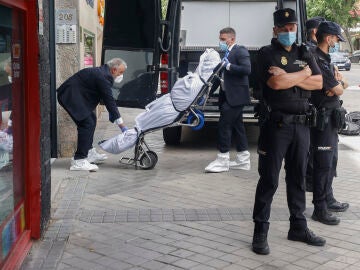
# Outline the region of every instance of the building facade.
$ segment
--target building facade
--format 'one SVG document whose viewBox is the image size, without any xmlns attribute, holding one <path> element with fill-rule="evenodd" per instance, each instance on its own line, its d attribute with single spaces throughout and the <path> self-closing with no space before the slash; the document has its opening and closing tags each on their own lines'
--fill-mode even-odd
<svg viewBox="0 0 360 270">
<path fill-rule="evenodd" d="M 101 62 L 102 24 L 101 15 L 102 15 L 104 2 L 103 0 L 69 0 L 65 1 L 59 0 L 55 0 L 55 13 L 57 17 L 61 16 L 63 18 L 72 16 L 72 21 L 68 25 L 58 20 L 55 24 L 55 34 L 58 35 L 59 31 L 66 31 L 65 35 L 73 34 L 74 39 L 70 40 L 56 40 L 56 85 L 58 87 L 69 77 L 81 69 L 89 67 L 99 66 Z M 57 107 L 57 125 L 58 145 L 57 145 L 59 157 L 71 157 L 76 150 L 77 138 L 76 127 L 69 115 L 59 104 Z M 101 112 L 102 107 L 100 105 L 97 114 Z"/>
</svg>

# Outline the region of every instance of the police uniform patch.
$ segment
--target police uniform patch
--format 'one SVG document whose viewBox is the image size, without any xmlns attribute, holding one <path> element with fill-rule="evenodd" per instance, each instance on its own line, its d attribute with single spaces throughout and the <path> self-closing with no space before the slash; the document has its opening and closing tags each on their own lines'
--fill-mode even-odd
<svg viewBox="0 0 360 270">
<path fill-rule="evenodd" d="M 285 12 L 285 17 L 289 17 L 289 13 L 287 12 Z"/>
<path fill-rule="evenodd" d="M 286 57 L 284 56 L 282 56 L 281 59 L 281 64 L 285 66 L 285 64 L 286 66 L 288 62 Z"/>
<path fill-rule="evenodd" d="M 304 68 L 307 64 L 307 62 L 305 62 L 307 61 L 297 60 L 292 64 L 297 65 L 301 68 Z"/>
</svg>

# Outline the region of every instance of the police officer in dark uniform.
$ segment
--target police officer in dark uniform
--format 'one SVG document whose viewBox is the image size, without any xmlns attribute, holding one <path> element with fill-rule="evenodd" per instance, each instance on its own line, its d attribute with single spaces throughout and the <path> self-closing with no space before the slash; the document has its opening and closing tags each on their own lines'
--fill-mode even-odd
<svg viewBox="0 0 360 270">
<path fill-rule="evenodd" d="M 317 47 L 317 43 L 316 36 L 317 29 L 320 23 L 326 20 L 322 17 L 318 16 L 310 19 L 306 21 L 305 25 L 306 27 L 307 38 L 306 45 L 313 53 Z M 310 144 L 310 150 L 307 167 L 306 174 L 306 191 L 311 192 L 313 191 L 313 183 L 312 179 L 313 165 L 313 155 L 311 149 L 312 149 L 311 145 L 311 141 Z"/>
<path fill-rule="evenodd" d="M 283 159 L 285 159 L 287 198 L 290 215 L 290 228 L 288 234 L 288 240 L 305 242 L 310 245 L 323 246 L 326 241 L 308 229 L 306 219 L 303 213 L 305 209 L 305 184 L 304 180 L 310 139 L 309 118 L 309 106 L 310 90 L 315 90 L 322 87 L 322 77 L 314 58 L 310 55 L 302 55 L 302 50 L 295 44 L 297 32 L 297 19 L 294 10 L 287 8 L 274 11 L 274 34 L 276 38 L 272 39 L 271 44 L 260 49 L 258 58 L 259 68 L 259 74 L 263 91 L 263 104 L 267 112 L 261 117 L 265 120 L 261 123 L 258 147 L 259 160 L 258 169 L 260 176 L 256 191 L 253 218 L 255 225 L 252 246 L 254 252 L 260 254 L 268 254 L 270 250 L 267 241 L 267 235 L 269 227 L 269 221 L 272 200 L 278 186 L 279 175 Z"/>
<path fill-rule="evenodd" d="M 342 79 L 341 74 L 336 75 L 335 71 L 331 64 L 331 60 L 328 49 L 337 47 L 339 41 L 346 41 L 341 34 L 341 28 L 334 22 L 327 21 L 321 23 L 316 34 L 318 45 L 315 51 L 317 62 L 322 72 L 323 78 L 323 87 L 321 91 L 316 91 L 312 92 L 311 101 L 317 108 L 318 114 L 316 127 L 312 128 L 311 133 L 313 160 L 313 197 L 314 211 L 312 217 L 315 220 L 328 225 L 339 225 L 340 219 L 332 215 L 328 210 L 327 193 L 331 188 L 333 176 L 333 163 L 334 157 L 337 153 L 338 137 L 338 132 L 345 120 L 345 111 L 341 109 L 341 104 L 339 99 L 347 85 Z"/>
<path fill-rule="evenodd" d="M 337 144 L 334 150 L 332 165 L 330 185 L 328 185 L 327 190 L 326 201 L 328 210 L 334 212 L 342 212 L 346 211 L 349 207 L 349 203 L 340 202 L 335 199 L 332 186 L 333 178 L 337 176 L 336 167 L 337 169 L 338 153 Z M 306 45 L 311 48 L 314 53 L 317 47 L 317 41 L 316 34 L 319 26 L 321 22 L 326 20 L 322 17 L 317 16 L 310 19 L 306 22 L 307 38 Z M 310 153 L 307 167 L 306 176 L 306 191 L 313 192 L 313 148 L 310 142 Z M 335 69 L 336 74 L 342 75 L 338 71 L 336 67 L 332 67 Z"/>
<path fill-rule="evenodd" d="M 317 46 L 316 34 L 318 26 L 322 22 L 326 20 L 323 17 L 317 16 L 306 21 L 305 27 L 306 25 L 307 38 L 306 45 L 315 50 Z"/>
</svg>

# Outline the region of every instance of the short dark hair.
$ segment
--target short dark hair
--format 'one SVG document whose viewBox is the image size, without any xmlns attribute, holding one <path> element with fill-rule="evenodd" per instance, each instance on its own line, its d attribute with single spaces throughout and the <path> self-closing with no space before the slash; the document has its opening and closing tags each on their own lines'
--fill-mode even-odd
<svg viewBox="0 0 360 270">
<path fill-rule="evenodd" d="M 327 33 L 321 32 L 318 31 L 316 34 L 317 43 L 319 44 L 323 42 L 327 36 L 332 35 Z"/>
<path fill-rule="evenodd" d="M 236 36 L 236 33 L 234 29 L 230 27 L 225 27 L 227 28 L 224 28 L 220 30 L 220 34 L 231 34 L 235 36 Z"/>
</svg>

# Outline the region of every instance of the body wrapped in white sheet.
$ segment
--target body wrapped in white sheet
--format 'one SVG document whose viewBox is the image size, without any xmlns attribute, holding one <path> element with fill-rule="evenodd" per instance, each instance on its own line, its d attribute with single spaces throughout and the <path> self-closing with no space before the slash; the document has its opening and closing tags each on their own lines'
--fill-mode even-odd
<svg viewBox="0 0 360 270">
<path fill-rule="evenodd" d="M 139 134 L 152 129 L 164 127 L 174 123 L 180 112 L 186 110 L 192 103 L 198 94 L 204 84 L 201 78 L 205 81 L 210 77 L 214 69 L 220 62 L 220 55 L 213 49 L 206 49 L 206 51 L 201 55 L 198 67 L 194 73 L 189 73 L 184 77 L 176 81 L 170 93 L 162 96 L 147 105 L 144 112 L 140 113 L 135 119 L 135 129 L 130 129 L 125 132 L 107 140 L 98 145 L 104 150 L 110 153 L 117 154 L 122 152 L 134 146 Z"/>
</svg>

